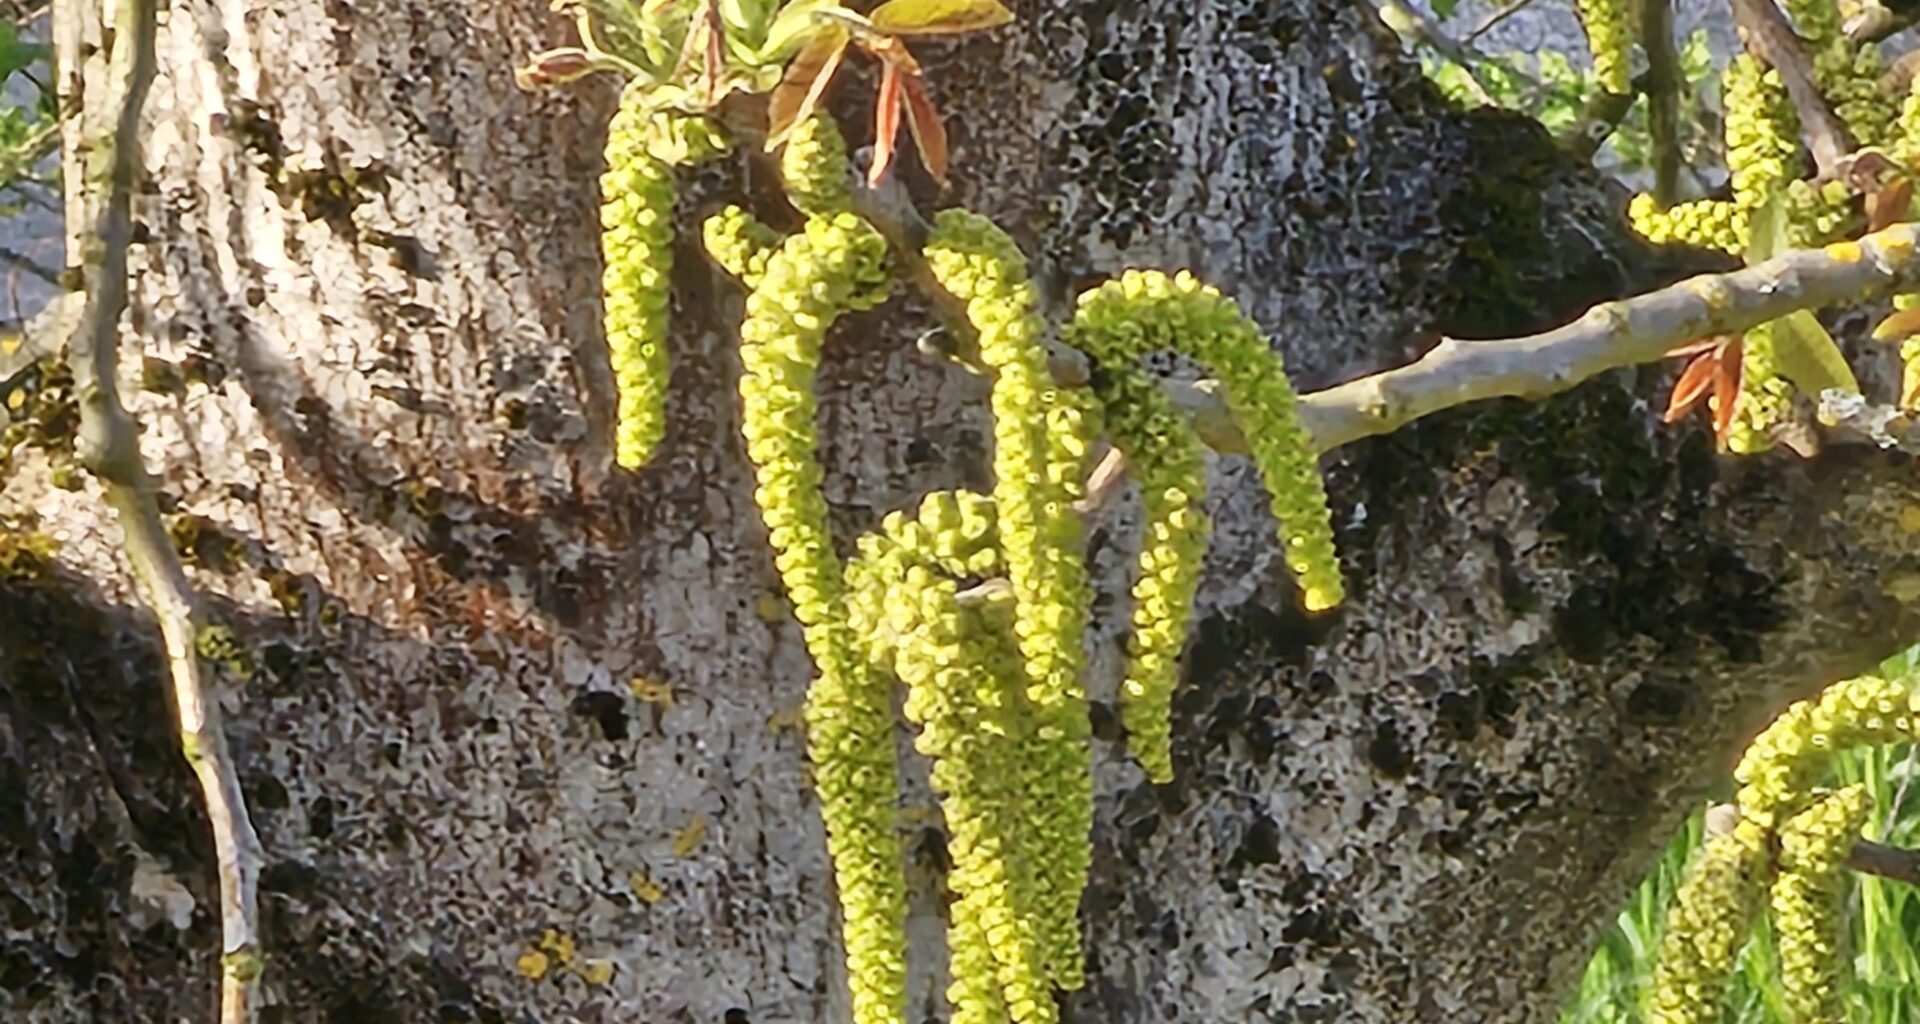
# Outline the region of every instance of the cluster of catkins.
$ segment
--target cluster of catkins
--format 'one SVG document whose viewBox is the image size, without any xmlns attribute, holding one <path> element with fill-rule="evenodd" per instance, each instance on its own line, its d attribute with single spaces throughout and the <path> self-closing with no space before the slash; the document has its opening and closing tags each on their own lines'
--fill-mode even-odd
<svg viewBox="0 0 1920 1024">
<path fill-rule="evenodd" d="M 1851 187 L 1844 180 L 1814 181 L 1801 165 L 1800 126 L 1791 100 L 1776 71 L 1764 70 L 1752 56 L 1741 53 L 1724 72 L 1725 138 L 1732 196 L 1725 200 L 1696 200 L 1661 209 L 1651 194 L 1635 195 L 1628 210 L 1633 226 L 1650 240 L 1714 247 L 1740 257 L 1751 255 L 1752 230 L 1763 207 L 1778 202 L 1789 246 L 1806 247 L 1848 236 L 1860 226 Z M 1904 175 L 1920 171 L 1920 98 L 1911 93 L 1898 105 L 1881 89 L 1882 63 L 1876 43 L 1855 43 L 1841 30 L 1839 9 L 1832 0 L 1783 0 L 1783 5 L 1812 59 L 1816 83 L 1858 146 L 1884 149 Z M 1770 430 L 1788 416 L 1794 388 L 1781 374 L 1776 351 L 1776 324 L 1752 328 L 1743 339 L 1741 393 L 1727 447 L 1738 454 L 1755 453 L 1771 447 Z M 1900 351 L 1906 372 L 1900 405 L 1920 409 L 1920 336 L 1905 334 Z M 1896 304 L 1902 311 L 1920 303 L 1920 298 L 1902 297 Z"/>
<path fill-rule="evenodd" d="M 1655 971 L 1649 1011 L 1652 1024 L 1718 1024 L 1726 983 L 1754 915 L 1765 905 L 1778 946 L 1783 996 L 1793 1020 L 1824 1023 L 1842 1020 L 1837 973 L 1842 960 L 1840 900 L 1844 892 L 1843 863 L 1865 824 L 1870 806 L 1866 791 L 1858 785 L 1832 790 L 1821 788 L 1834 752 L 1845 748 L 1920 740 L 1920 691 L 1875 676 L 1835 683 L 1815 699 L 1793 704 L 1750 745 L 1735 773 L 1737 817 L 1731 829 L 1712 838 L 1694 855 L 1668 916 Z"/>
<path fill-rule="evenodd" d="M 1058 1018 L 1052 990 L 1084 984 L 1077 915 L 1090 864 L 1093 793 L 1083 645 L 1091 600 L 1079 511 L 1096 436 L 1103 432 L 1122 453 L 1143 494 L 1146 525 L 1134 595 L 1132 647 L 1121 696 L 1130 746 L 1152 780 L 1171 779 L 1169 705 L 1206 545 L 1203 460 L 1195 431 L 1141 363 L 1148 353 L 1171 348 L 1204 362 L 1218 375 L 1271 493 L 1286 554 L 1310 610 L 1329 608 L 1342 598 L 1325 491 L 1280 358 L 1232 302 L 1185 274 L 1134 272 L 1084 294 L 1063 335 L 1098 365 L 1093 389 L 1061 387 L 1052 376 L 1037 290 L 1015 243 L 987 219 L 957 208 L 938 213 L 922 252 L 936 282 L 965 304 L 991 384 L 994 483 L 990 494 L 933 492 L 912 516 L 893 512 L 843 565 L 821 489 L 814 382 L 828 330 L 838 317 L 885 301 L 893 279 L 885 238 L 853 212 L 845 147 L 832 122 L 816 115 L 795 126 L 780 156 L 784 189 L 805 224 L 786 237 L 735 206 L 707 218 L 702 237 L 711 259 L 750 290 L 740 333 L 742 429 L 774 561 L 816 669 L 805 708 L 808 747 L 839 893 L 854 1020 L 867 1024 L 905 1020 L 905 892 L 891 698 L 899 682 L 948 825 L 950 858 L 950 996 L 955 1022 L 1045 1024 Z M 648 111 L 641 89 L 629 89 L 608 140 L 603 209 L 607 334 L 621 394 L 615 451 L 622 466 L 642 466 L 663 436 L 673 164 L 708 155 L 723 145 L 709 129 Z"/>
</svg>

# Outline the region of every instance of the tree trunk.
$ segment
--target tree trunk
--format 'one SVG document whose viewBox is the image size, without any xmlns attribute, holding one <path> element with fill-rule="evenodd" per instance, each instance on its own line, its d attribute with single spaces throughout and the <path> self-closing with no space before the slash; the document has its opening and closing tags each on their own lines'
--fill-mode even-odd
<svg viewBox="0 0 1920 1024">
<path fill-rule="evenodd" d="M 195 582 L 240 643 L 223 672 L 229 731 L 268 858 L 262 894 L 271 1021 L 844 1021 L 835 902 L 796 717 L 811 671 L 754 510 L 733 392 L 739 293 L 698 256 L 697 215 L 749 193 L 773 216 L 779 200 L 741 159 L 685 180 L 667 445 L 643 473 L 611 470 L 611 378 L 598 325 L 597 177 L 610 85 L 522 94 L 510 72 L 527 52 L 571 40 L 543 2 L 199 0 L 166 13 L 141 187 L 127 384 Z M 1097 859 L 1085 906 L 1090 984 L 1065 1002 L 1078 1021 L 1549 1021 L 1614 908 L 1741 739 L 1788 695 L 1869 666 L 1916 633 L 1910 470 L 1873 454 L 1717 459 L 1703 430 L 1658 425 L 1655 371 L 1615 373 L 1550 402 L 1463 408 L 1328 457 L 1351 603 L 1321 623 L 1299 614 L 1256 477 L 1239 458 L 1214 461 L 1216 537 L 1175 724 L 1178 781 L 1155 790 L 1126 759 L 1107 708 L 1121 654 L 1137 514 L 1124 503 L 1094 529 Z M 1029 0 L 1014 27 L 923 55 L 956 144 L 955 200 L 992 214 L 1026 243 L 1057 315 L 1081 286 L 1134 265 L 1192 268 L 1244 302 L 1309 390 L 1411 358 L 1441 332 L 1481 338 L 1562 323 L 1594 301 L 1663 282 L 1677 264 L 1626 239 L 1618 200 L 1521 119 L 1449 113 L 1365 7 L 1336 0 Z M 96 490 L 54 488 L 44 459 L 22 458 L 0 494 L 7 525 L 60 542 L 56 570 L 0 574 L 0 1003 L 19 1021 L 211 1021 L 219 948 L 208 837 L 166 716 L 161 671 Z M 833 335 L 822 388 L 827 490 L 844 540 L 931 488 L 987 484 L 985 386 L 912 346 L 931 321 L 917 299 L 849 320 Z M 941 1017 L 940 823 L 922 782 L 911 793 L 915 1017 Z M 537 981 L 522 959 L 550 928 L 573 942 Z M 74 110 L 105 89 L 94 62 L 66 66 Z M 856 144 L 865 109 L 851 81 L 839 90 Z"/>
</svg>

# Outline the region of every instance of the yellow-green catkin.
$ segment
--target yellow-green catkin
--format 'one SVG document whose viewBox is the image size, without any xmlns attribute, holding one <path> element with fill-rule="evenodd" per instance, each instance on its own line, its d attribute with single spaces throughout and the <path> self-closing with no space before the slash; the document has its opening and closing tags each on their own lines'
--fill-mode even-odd
<svg viewBox="0 0 1920 1024">
<path fill-rule="evenodd" d="M 1740 54 L 1729 65 L 1723 77 L 1726 111 L 1724 132 L 1735 208 L 1750 215 L 1771 199 L 1776 192 L 1797 176 L 1800 142 L 1798 117 L 1777 70 L 1764 69 L 1750 54 Z M 1741 245 L 1746 242 L 1742 229 Z"/>
<path fill-rule="evenodd" d="M 817 455 L 814 382 L 826 329 L 841 312 L 859 305 L 858 287 L 884 260 L 884 240 L 848 213 L 834 218 L 813 218 L 769 259 L 758 285 L 748 296 L 741 332 L 743 431 L 756 473 L 755 499 L 768 530 L 775 561 L 817 671 L 805 707 L 808 742 L 842 909 L 846 956 L 856 1024 L 896 1024 L 905 1014 L 904 866 L 895 827 L 896 779 L 891 688 L 858 652 L 843 611 L 845 580 L 831 541 Z"/>
<path fill-rule="evenodd" d="M 1909 172 L 1920 171 L 1920 75 L 1916 75 L 1901 103 L 1890 148 L 1892 154 Z"/>
<path fill-rule="evenodd" d="M 1747 932 L 1747 926 L 1760 900 L 1769 847 L 1765 829 L 1741 820 L 1731 832 L 1709 839 L 1693 857 L 1667 916 L 1650 991 L 1647 1018 L 1650 1024 L 1720 1024 L 1726 982 Z"/>
<path fill-rule="evenodd" d="M 1596 79 L 1605 92 L 1625 95 L 1631 88 L 1630 52 L 1633 44 L 1631 5 L 1625 0 L 1576 0 L 1577 13 L 1587 36 Z"/>
<path fill-rule="evenodd" d="M 703 242 L 708 253 L 725 272 L 738 279 L 749 289 L 756 288 L 773 254 L 778 251 L 783 236 L 737 205 L 729 205 L 707 218 L 703 225 Z"/>
<path fill-rule="evenodd" d="M 1920 75 L 1916 75 L 1901 105 L 1890 150 L 1893 157 L 1910 175 L 1920 171 Z M 1907 410 L 1920 408 L 1920 334 L 1902 339 L 1900 352 L 1903 368 L 1900 407 Z M 1920 307 L 1920 293 L 1909 293 L 1895 296 L 1893 303 L 1896 309 L 1903 311 Z M 1910 203 L 1907 218 L 1912 219 L 1920 208 L 1920 191 Z"/>
<path fill-rule="evenodd" d="M 717 123 L 704 116 L 664 114 L 648 119 L 647 150 L 657 159 L 674 166 L 692 165 L 712 159 L 729 151 L 733 145 L 731 139 Z"/>
<path fill-rule="evenodd" d="M 1746 218 L 1729 202 L 1717 200 L 1696 200 L 1677 204 L 1664 210 L 1660 209 L 1651 193 L 1638 193 L 1629 202 L 1628 214 L 1632 228 L 1653 243 L 1675 243 L 1715 248 L 1737 255 L 1744 246 L 1747 226 Z"/>
<path fill-rule="evenodd" d="M 1796 248 L 1813 247 L 1834 239 L 1851 235 L 1861 222 L 1854 205 L 1852 192 L 1846 181 L 1834 180 L 1818 184 L 1809 179 L 1798 179 L 1786 184 L 1785 205 L 1789 246 Z"/>
<path fill-rule="evenodd" d="M 1727 437 L 1727 448 L 1738 454 L 1755 454 L 1771 447 L 1770 429 L 1785 419 L 1791 408 L 1792 386 L 1780 373 L 1774 349 L 1774 324 L 1764 324 L 1748 331 L 1743 340 L 1741 387 L 1734 420 Z"/>
<path fill-rule="evenodd" d="M 1170 738 L 1171 699 L 1178 680 L 1178 666 L 1188 628 L 1192 605 L 1203 570 L 1210 523 L 1203 510 L 1205 482 L 1203 453 L 1197 436 L 1162 387 L 1145 372 L 1130 370 L 1113 373 L 1095 389 L 1106 408 L 1109 435 L 1127 457 L 1129 470 L 1141 491 L 1145 525 L 1133 595 L 1134 606 L 1128 665 L 1121 686 L 1121 716 L 1130 749 L 1151 781 L 1164 784 L 1173 778 Z"/>
<path fill-rule="evenodd" d="M 1084 294 L 1070 330 L 1103 353 L 1095 356 L 1105 364 L 1120 365 L 1156 348 L 1174 349 L 1207 364 L 1224 385 L 1226 404 L 1247 439 L 1253 460 L 1269 491 L 1287 563 L 1299 581 L 1305 606 L 1313 612 L 1333 607 L 1345 598 L 1334 547 L 1331 515 L 1312 440 L 1299 420 L 1297 400 L 1280 356 L 1234 302 L 1184 271 L 1174 275 L 1136 270 Z"/>
<path fill-rule="evenodd" d="M 1172 774 L 1168 737 L 1169 704 L 1205 549 L 1208 524 L 1203 513 L 1204 467 L 1197 437 L 1155 381 L 1138 367 L 1139 358 L 1152 350 L 1174 349 L 1208 364 L 1225 385 L 1226 398 L 1271 493 L 1286 559 L 1298 578 L 1306 607 L 1315 611 L 1336 605 L 1343 597 L 1326 496 L 1312 442 L 1298 420 L 1295 397 L 1279 356 L 1232 302 L 1188 275 L 1129 270 L 1123 277 L 1082 294 L 1066 340 L 1091 355 L 1100 367 L 1095 391 L 1106 411 L 1108 432 L 1125 453 L 1143 496 L 1147 525 L 1134 592 L 1134 630 L 1121 710 L 1134 753 L 1151 779 L 1166 782 Z"/>
<path fill-rule="evenodd" d="M 1795 176 L 1800 146 L 1798 118 L 1777 72 L 1764 69 L 1751 55 L 1741 54 L 1722 73 L 1725 113 L 1724 135 L 1733 195 L 1732 201 L 1698 200 L 1660 211 L 1650 194 L 1637 194 L 1628 206 L 1632 227 L 1653 242 L 1673 242 L 1718 248 L 1734 255 L 1743 255 L 1749 242 L 1751 217 Z"/>
<path fill-rule="evenodd" d="M 781 156 L 782 181 L 790 202 L 799 210 L 810 215 L 832 215 L 851 209 L 851 199 L 849 165 L 843 138 L 834 122 L 824 115 L 814 114 L 798 124 L 787 138 Z"/>
<path fill-rule="evenodd" d="M 1740 817 L 1766 829 L 1774 829 L 1805 804 L 1830 767 L 1831 756 L 1837 750 L 1920 738 L 1914 723 L 1920 711 L 1920 694 L 1903 684 L 1872 676 L 1862 676 L 1832 684 L 1816 698 L 1791 705 L 1750 744 L 1735 772 Z"/>
<path fill-rule="evenodd" d="M 648 91 L 636 83 L 623 92 L 604 147 L 606 167 L 601 178 L 604 327 L 618 393 L 615 444 L 616 462 L 625 469 L 638 469 L 649 461 L 664 435 L 666 394 L 669 372 L 667 341 L 669 326 L 674 190 L 670 165 L 648 152 L 649 122 L 657 115 L 647 107 Z"/>
<path fill-rule="evenodd" d="M 1857 45 L 1842 34 L 1840 10 L 1833 0 L 1785 0 L 1783 5 L 1811 57 L 1817 86 L 1860 146 L 1883 146 L 1890 143 L 1898 108 L 1879 91 L 1878 83 L 1882 70 L 1878 48 L 1874 44 Z"/>
<path fill-rule="evenodd" d="M 1844 1017 L 1839 985 L 1844 941 L 1842 908 L 1847 878 L 1843 866 L 1866 820 L 1872 804 L 1865 786 L 1856 784 L 1820 796 L 1780 827 L 1778 872 L 1771 887 L 1769 908 L 1780 961 L 1781 992 L 1792 1019 L 1807 1024 L 1840 1024 Z"/>
<path fill-rule="evenodd" d="M 1014 596 L 1014 630 L 1023 659 L 1036 730 L 1026 768 L 1034 809 L 1046 889 L 1051 895 L 1047 927 L 1051 955 L 1064 987 L 1077 987 L 1080 978 L 1077 909 L 1088 867 L 1093 792 L 1087 743 L 1090 729 L 1081 672 L 1090 591 L 1082 559 L 1082 524 L 1073 503 L 1086 462 L 1087 438 L 1077 422 L 1073 395 L 1055 386 L 1048 365 L 1044 325 L 1037 311 L 1037 293 L 1016 243 L 987 219 L 959 208 L 938 214 L 925 253 L 933 276 L 964 304 L 979 337 L 980 358 L 992 373 L 994 496 L 1008 577 Z"/>
<path fill-rule="evenodd" d="M 933 759 L 931 782 L 939 793 L 949 835 L 951 905 L 949 997 L 955 1022 L 1050 1024 L 1058 1019 L 1039 930 L 1044 916 L 1033 859 L 1040 840 L 1031 826 L 1035 800 L 1023 769 L 1024 733 L 1035 726 L 1025 697 L 1025 665 L 1013 640 L 1012 610 L 1005 601 L 960 602 L 956 578 L 1003 572 L 993 503 L 977 494 L 937 492 L 924 498 L 916 518 L 897 512 L 886 517 L 879 532 L 860 539 L 860 556 L 849 568 L 849 620 L 871 659 L 886 661 L 908 687 L 905 714 L 920 727 L 915 749 Z"/>
</svg>

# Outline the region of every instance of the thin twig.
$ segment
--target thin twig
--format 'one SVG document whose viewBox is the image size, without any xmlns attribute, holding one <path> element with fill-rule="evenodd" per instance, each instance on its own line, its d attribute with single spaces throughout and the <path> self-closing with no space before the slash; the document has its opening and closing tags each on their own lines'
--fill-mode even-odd
<svg viewBox="0 0 1920 1024">
<path fill-rule="evenodd" d="M 1792 251 L 1754 266 L 1719 275 L 1704 275 L 1634 298 L 1601 304 L 1573 323 L 1532 337 L 1493 341 L 1446 340 L 1412 364 L 1302 396 L 1301 417 L 1322 451 L 1397 429 L 1423 416 L 1464 404 L 1499 397 L 1543 398 L 1564 391 L 1607 370 L 1659 360 L 1679 344 L 1716 334 L 1735 334 L 1802 309 L 1815 309 L 1920 287 L 1920 225 L 1900 224 L 1854 242 L 1839 242 L 1822 249 Z M 1219 451 L 1242 451 L 1246 443 L 1237 436 L 1206 436 L 1202 438 Z"/>
<path fill-rule="evenodd" d="M 218 705 L 209 692 L 194 648 L 197 631 L 195 596 L 164 527 L 139 447 L 139 427 L 118 396 L 117 381 L 120 322 L 127 307 L 132 185 L 139 158 L 143 102 L 156 74 L 154 0 L 118 0 L 111 67 L 125 83 L 116 127 L 110 137 L 94 140 L 94 146 L 107 149 L 104 176 L 87 175 L 81 208 L 105 195 L 90 253 L 75 254 L 87 268 L 88 294 L 68 350 L 81 417 L 76 447 L 84 466 L 99 480 L 123 530 L 125 554 L 160 627 L 184 753 L 200 785 L 216 848 L 222 919 L 221 1024 L 251 1024 L 261 964 L 257 926 L 256 884 L 263 856 L 221 726 Z"/>
<path fill-rule="evenodd" d="M 1647 97 L 1650 144 L 1650 160 L 1654 174 L 1653 197 L 1662 210 L 1677 202 L 1681 156 L 1679 140 L 1681 77 L 1671 0 L 1641 0 L 1640 19 L 1641 42 L 1648 59 L 1648 67 L 1641 77 L 1641 91 Z"/>
<path fill-rule="evenodd" d="M 59 278 L 56 270 L 10 247 L 0 246 L 0 262 L 10 265 L 50 284 L 58 284 Z"/>
<path fill-rule="evenodd" d="M 1073 505 L 1076 511 L 1084 515 L 1096 513 L 1106 506 L 1118 492 L 1126 478 L 1127 462 L 1123 451 L 1117 447 L 1109 447 L 1089 475 L 1086 486 L 1086 494 Z"/>
<path fill-rule="evenodd" d="M 1531 5 L 1535 0 L 1514 0 L 1485 19 L 1462 39 L 1462 44 L 1471 45 L 1484 35 L 1513 15 Z"/>
<path fill-rule="evenodd" d="M 1013 595 L 1011 582 L 1004 578 L 995 578 L 959 591 L 956 595 L 956 601 L 963 606 L 973 606 L 1009 598 Z"/>
<path fill-rule="evenodd" d="M 1850 849 L 1845 866 L 1852 871 L 1920 886 L 1920 851 L 1909 850 L 1868 840 L 1860 840 Z"/>
<path fill-rule="evenodd" d="M 1414 46 L 1428 49 L 1462 68 L 1475 91 L 1477 100 L 1489 105 L 1497 105 L 1490 83 L 1481 77 L 1481 69 L 1488 58 L 1478 51 L 1453 39 L 1442 29 L 1419 12 L 1400 0 L 1381 0 L 1376 10 L 1381 20 L 1401 38 Z M 1509 67 L 1509 72 L 1528 86 L 1539 87 L 1541 83 L 1535 78 L 1517 68 Z"/>
</svg>

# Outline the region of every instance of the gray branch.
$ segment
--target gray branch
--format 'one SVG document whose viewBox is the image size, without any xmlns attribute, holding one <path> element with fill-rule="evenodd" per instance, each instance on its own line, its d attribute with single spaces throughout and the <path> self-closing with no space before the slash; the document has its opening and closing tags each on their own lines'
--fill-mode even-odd
<svg viewBox="0 0 1920 1024">
<path fill-rule="evenodd" d="M 128 304 L 128 261 L 132 232 L 131 193 L 138 160 L 144 100 L 156 74 L 154 0 L 118 0 L 108 88 L 120 89 L 117 124 L 111 134 L 88 140 L 94 149 L 69 203 L 75 218 L 94 220 L 98 229 L 75 256 L 85 268 L 88 290 L 67 346 L 81 416 L 76 446 L 83 464 L 99 481 L 123 531 L 125 555 L 160 627 L 184 753 L 200 785 L 216 847 L 224 950 L 221 992 L 221 1024 L 249 1024 L 254 1018 L 260 962 L 256 890 L 262 852 L 222 730 L 218 706 L 208 691 L 195 649 L 197 633 L 196 599 L 164 526 L 139 447 L 139 427 L 119 396 L 117 382 L 120 324 Z M 58 14 L 66 23 L 55 32 L 67 41 L 80 39 L 81 3 L 59 4 Z"/>
</svg>

